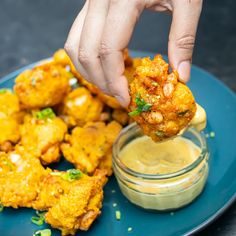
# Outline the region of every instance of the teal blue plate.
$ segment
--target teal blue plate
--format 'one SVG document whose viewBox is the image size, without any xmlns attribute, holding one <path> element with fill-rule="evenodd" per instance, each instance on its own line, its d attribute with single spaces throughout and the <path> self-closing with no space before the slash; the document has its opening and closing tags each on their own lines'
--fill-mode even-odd
<svg viewBox="0 0 236 236">
<path fill-rule="evenodd" d="M 96 236 L 124 236 L 128 235 L 141 236 L 169 236 L 190 235 L 204 227 L 218 217 L 228 207 L 236 200 L 236 183 L 235 179 L 236 167 L 236 143 L 235 139 L 236 129 L 236 97 L 234 93 L 213 76 L 199 68 L 193 66 L 191 80 L 189 84 L 196 98 L 197 102 L 206 109 L 208 117 L 208 124 L 205 132 L 215 131 L 215 138 L 208 139 L 209 148 L 211 153 L 209 177 L 205 188 L 202 194 L 191 204 L 184 208 L 172 213 L 155 213 L 142 210 L 129 203 L 121 193 L 113 176 L 105 187 L 105 196 L 102 210 L 102 214 L 94 223 L 88 232 L 78 232 L 77 235 Z M 34 215 L 34 211 L 30 209 L 20 209 L 16 210 L 9 208 L 3 211 L 0 215 L 0 236 L 31 236 L 36 230 L 49 227 L 47 224 L 39 227 L 31 223 L 31 216 Z M 12 87 L 16 76 L 25 69 L 34 66 L 30 65 L 10 74 L 2 79 L 0 83 L 0 87 Z M 70 164 L 64 161 L 54 167 L 61 169 L 69 168 Z M 136 56 L 143 57 L 148 55 L 153 56 L 151 53 L 132 52 L 132 56 Z M 120 210 L 121 214 L 121 221 L 116 221 L 115 214 L 115 210 Z M 53 230 L 51 235 L 60 235 L 59 231 Z M 117 207 L 113 207 L 112 203 L 117 203 Z M 132 231 L 128 232 L 128 227 L 132 227 Z"/>
</svg>

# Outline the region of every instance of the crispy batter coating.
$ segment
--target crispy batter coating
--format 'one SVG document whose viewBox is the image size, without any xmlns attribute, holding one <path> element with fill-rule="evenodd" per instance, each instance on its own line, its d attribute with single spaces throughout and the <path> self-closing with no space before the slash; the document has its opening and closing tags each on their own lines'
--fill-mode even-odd
<svg viewBox="0 0 236 236">
<path fill-rule="evenodd" d="M 60 113 L 62 117 L 69 126 L 76 126 L 74 125 L 83 126 L 86 122 L 93 121 L 98 121 L 100 117 L 101 113 L 103 109 L 103 103 L 97 98 L 91 95 L 91 93 L 87 89 L 83 87 L 79 87 L 69 93 L 65 98 L 60 109 Z"/>
<path fill-rule="evenodd" d="M 193 96 L 189 88 L 182 83 L 178 82 L 178 74 L 176 70 L 169 74 L 169 65 L 162 59 L 161 55 L 157 55 L 153 61 L 148 58 L 142 59 L 142 65 L 136 68 L 135 78 L 130 85 L 131 102 L 129 106 L 130 115 L 140 126 L 145 134 L 150 136 L 155 141 L 160 141 L 178 134 L 183 129 L 187 126 L 193 117 L 196 111 L 196 104 Z"/>
<path fill-rule="evenodd" d="M 18 97 L 23 108 L 31 109 L 36 108 L 42 108 L 56 105 L 61 102 L 64 97 L 68 92 L 70 88 L 69 83 L 69 79 L 73 76 L 62 67 L 53 63 L 48 63 L 36 67 L 30 70 L 27 70 L 22 73 L 16 78 L 15 83 L 14 89 Z"/>
<path fill-rule="evenodd" d="M 103 197 L 103 192 L 102 188 L 107 180 L 105 176 L 105 171 L 97 170 L 94 175 L 95 176 L 90 177 L 84 174 L 82 176 L 80 179 L 69 182 L 57 175 L 58 173 L 62 174 L 64 172 L 54 172 L 49 174 L 42 182 L 40 186 L 39 194 L 37 199 L 33 205 L 34 208 L 40 210 L 48 210 L 45 216 L 47 222 L 53 227 L 61 230 L 63 235 L 67 235 L 69 234 L 74 235 L 78 229 L 83 230 L 87 230 L 95 219 L 100 215 Z"/>
<path fill-rule="evenodd" d="M 43 119 L 39 119 L 33 116 L 29 115 L 25 117 L 24 125 L 23 123 L 20 130 L 21 134 L 21 145 L 25 147 L 26 150 L 34 155 L 40 159 L 42 163 L 46 165 L 55 162 L 59 161 L 60 157 L 60 145 L 62 142 L 67 131 L 67 127 L 63 120 L 58 117 Z"/>
<path fill-rule="evenodd" d="M 0 111 L 8 116 L 12 116 L 15 117 L 17 113 L 21 112 L 20 111 L 20 108 L 19 101 L 17 96 L 10 91 L 12 90 L 5 89 L 1 89 L 0 92 Z"/>
<path fill-rule="evenodd" d="M 16 208 L 21 207 L 32 207 L 38 210 L 47 210 L 45 217 L 48 224 L 62 231 L 62 235 L 66 235 L 70 234 L 74 235 L 77 230 L 87 230 L 95 219 L 100 215 L 101 211 L 103 196 L 103 187 L 107 180 L 105 176 L 106 172 L 99 170 L 95 172 L 94 176 L 90 177 L 84 174 L 78 179 L 74 179 L 70 181 L 60 176 L 67 172 L 53 172 L 49 169 L 44 169 L 39 160 L 28 152 L 21 146 L 17 146 L 15 151 L 7 154 L 3 152 L 0 153 L 0 201 L 3 206 Z"/>
<path fill-rule="evenodd" d="M 59 229 L 62 231 L 62 235 L 67 235 L 69 234 L 74 235 L 78 229 L 83 230 L 87 230 L 95 219 L 100 215 L 101 211 L 100 211 L 102 204 L 103 197 L 103 193 L 102 188 L 106 181 L 103 174 L 98 174 L 92 177 L 84 176 L 79 181 L 75 181 L 71 184 L 69 192 L 62 195 L 59 200 L 58 203 L 53 205 L 49 210 L 45 217 L 46 217 L 46 222 L 50 224 L 51 226 Z"/>
<path fill-rule="evenodd" d="M 81 79 L 83 79 L 79 72 L 76 69 L 72 62 L 67 54 L 64 49 L 60 49 L 56 51 L 53 56 L 53 60 L 55 64 L 65 67 L 69 66 L 70 72 L 77 78 L 80 83 Z"/>
<path fill-rule="evenodd" d="M 20 126 L 16 119 L 13 118 L 9 116 L 7 116 L 3 113 L 0 113 L 0 151 L 4 151 L 7 152 L 13 149 L 14 144 L 16 144 L 20 138 Z"/>
<path fill-rule="evenodd" d="M 106 126 L 104 122 L 90 122 L 86 124 L 83 128 L 79 127 L 74 128 L 71 135 L 66 135 L 66 142 L 61 145 L 61 148 L 64 156 L 69 162 L 73 163 L 76 167 L 83 171 L 87 173 L 92 174 L 100 164 L 104 161 L 109 164 L 108 166 L 104 165 L 107 171 L 108 175 L 112 173 L 112 169 L 111 162 L 106 160 L 107 158 L 111 159 L 111 147 L 122 127 L 119 123 L 113 121 Z"/>
<path fill-rule="evenodd" d="M 4 153 L 0 153 L 0 202 L 5 206 L 10 206 L 14 208 L 23 207 L 31 207 L 37 196 L 40 182 L 42 181 L 44 177 L 48 174 L 49 170 L 45 170 L 41 165 L 39 160 L 30 154 L 21 147 L 19 146 L 16 151 L 10 152 L 8 154 Z"/>
</svg>

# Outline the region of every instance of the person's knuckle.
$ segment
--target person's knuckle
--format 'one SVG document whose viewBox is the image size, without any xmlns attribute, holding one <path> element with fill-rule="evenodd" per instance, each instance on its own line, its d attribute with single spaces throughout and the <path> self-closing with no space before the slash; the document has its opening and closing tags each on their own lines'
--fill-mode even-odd
<svg viewBox="0 0 236 236">
<path fill-rule="evenodd" d="M 78 59 L 81 64 L 84 65 L 88 65 L 90 62 L 90 57 L 88 52 L 87 54 L 87 52 L 83 47 L 79 47 Z"/>
<path fill-rule="evenodd" d="M 99 52 L 99 56 L 103 58 L 103 57 L 107 57 L 106 56 L 111 54 L 113 50 L 112 49 L 107 43 L 103 42 L 102 42 L 100 46 Z"/>
<path fill-rule="evenodd" d="M 68 55 L 71 55 L 73 52 L 73 46 L 70 44 L 72 43 L 66 42 L 64 46 L 64 48 Z"/>
<path fill-rule="evenodd" d="M 187 34 L 188 35 L 183 35 L 183 36 L 177 39 L 175 43 L 176 45 L 179 49 L 192 50 L 194 48 L 195 38 L 193 35 Z"/>
</svg>

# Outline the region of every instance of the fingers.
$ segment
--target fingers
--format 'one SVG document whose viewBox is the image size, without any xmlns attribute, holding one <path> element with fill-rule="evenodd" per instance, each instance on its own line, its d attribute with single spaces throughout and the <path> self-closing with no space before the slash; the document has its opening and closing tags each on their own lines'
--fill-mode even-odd
<svg viewBox="0 0 236 236">
<path fill-rule="evenodd" d="M 173 16 L 169 38 L 168 49 L 168 54 L 170 63 L 173 68 L 178 70 L 180 77 L 180 81 L 186 82 L 189 80 L 190 74 L 192 55 L 195 41 L 195 37 L 198 23 L 201 11 L 202 5 L 202 0 L 174 0 L 173 3 Z"/>
<path fill-rule="evenodd" d="M 86 16 L 88 8 L 89 1 L 86 1 L 85 5 L 84 6 L 76 18 L 71 28 L 67 39 L 64 47 L 67 53 L 71 59 L 75 67 L 85 78 L 88 77 L 88 76 L 81 64 L 79 63 L 78 58 L 79 50 L 79 46 L 81 34 L 83 28 L 84 20 Z"/>
<path fill-rule="evenodd" d="M 124 70 L 124 61 L 123 57 L 122 50 L 127 46 L 130 39 L 136 22 L 140 14 L 144 7 L 144 1 L 131 1 L 123 0 L 115 1 L 110 1 L 109 11 L 107 16 L 102 38 L 101 43 L 100 53 L 99 53 L 101 60 L 103 70 L 109 91 L 116 97 L 123 106 L 127 106 L 129 103 L 129 97 L 127 79 L 123 76 Z"/>
<path fill-rule="evenodd" d="M 90 0 L 86 17 L 85 18 L 79 46 L 79 53 L 78 57 L 79 61 L 85 70 L 88 76 L 94 84 L 98 86 L 104 93 L 110 93 L 106 85 L 106 82 L 101 63 L 99 53 L 100 46 L 103 30 L 105 24 L 108 11 L 109 4 L 109 0 Z"/>
</svg>

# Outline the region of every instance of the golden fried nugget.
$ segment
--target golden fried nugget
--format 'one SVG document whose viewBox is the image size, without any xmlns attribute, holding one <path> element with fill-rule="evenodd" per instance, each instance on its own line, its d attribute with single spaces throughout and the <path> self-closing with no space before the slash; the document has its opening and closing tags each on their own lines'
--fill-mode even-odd
<svg viewBox="0 0 236 236">
<path fill-rule="evenodd" d="M 196 104 L 193 96 L 189 88 L 184 84 L 178 81 L 178 74 L 176 70 L 169 74 L 169 65 L 162 59 L 161 55 L 156 55 L 153 61 L 148 58 L 142 59 L 142 65 L 136 68 L 135 78 L 130 85 L 130 89 L 131 101 L 129 107 L 130 115 L 140 126 L 145 134 L 150 136 L 155 141 L 160 141 L 178 134 L 183 129 L 187 126 L 192 119 L 196 111 Z"/>
<path fill-rule="evenodd" d="M 15 116 L 19 111 L 20 113 L 20 108 L 19 101 L 17 96 L 10 91 L 12 90 L 4 89 L 0 89 L 0 112 L 6 114 L 8 116 Z"/>
<path fill-rule="evenodd" d="M 103 103 L 97 98 L 91 95 L 91 94 L 87 89 L 83 87 L 79 87 L 69 93 L 65 98 L 60 108 L 60 114 L 64 120 L 69 126 L 73 126 L 77 125 L 82 126 L 86 123 L 90 121 L 98 121 L 100 117 L 101 113 L 103 109 Z"/>
<path fill-rule="evenodd" d="M 15 83 L 14 89 L 18 97 L 23 108 L 28 109 L 38 108 L 42 108 L 56 105 L 61 102 L 64 97 L 70 89 L 69 83 L 69 79 L 73 76 L 61 66 L 51 63 L 47 63 L 36 67 L 30 70 L 27 70 L 23 72 L 16 78 Z"/>
<path fill-rule="evenodd" d="M 40 159 L 42 163 L 46 165 L 55 162 L 59 161 L 60 157 L 60 145 L 62 142 L 67 131 L 67 127 L 63 120 L 58 117 L 53 116 L 52 118 L 46 117 L 38 118 L 30 115 L 25 117 L 25 121 L 20 130 L 21 134 L 21 145 L 25 147 L 26 150 L 32 154 Z M 40 114 L 39 112 L 35 115 Z"/>
<path fill-rule="evenodd" d="M 81 82 L 81 80 L 83 80 L 82 76 L 80 74 L 76 69 L 69 57 L 64 49 L 60 49 L 56 51 L 53 56 L 53 62 L 58 65 L 60 65 L 64 67 L 70 66 L 69 67 L 70 71 L 73 75 L 74 76 L 79 80 L 77 81 Z"/>
<path fill-rule="evenodd" d="M 20 126 L 16 119 L 12 118 L 11 116 L 7 116 L 3 113 L 0 113 L 0 151 L 4 151 L 7 152 L 13 149 L 14 144 L 15 144 L 19 141 L 20 137 Z"/>
<path fill-rule="evenodd" d="M 50 224 L 51 226 L 61 230 L 63 235 L 67 235 L 69 234 L 74 235 L 78 229 L 83 230 L 88 230 L 93 221 L 101 214 L 100 210 L 102 206 L 103 194 L 102 188 L 106 181 L 105 176 L 98 176 L 101 174 L 97 174 L 91 177 L 85 176 L 78 180 L 70 183 L 70 191 L 62 195 L 57 203 L 53 205 L 45 215 L 46 222 Z"/>
<path fill-rule="evenodd" d="M 0 153 L 0 201 L 4 206 L 16 208 L 21 207 L 32 207 L 32 203 L 36 198 L 38 193 L 39 185 L 43 178 L 48 174 L 49 170 L 45 170 L 40 163 L 38 159 L 30 154 L 22 147 L 18 146 L 15 151 L 8 153 Z"/>
<path fill-rule="evenodd" d="M 83 128 L 79 127 L 74 128 L 71 135 L 66 135 L 66 142 L 61 145 L 61 148 L 64 156 L 67 160 L 75 165 L 79 169 L 89 174 L 92 174 L 103 160 L 105 160 L 107 155 L 111 158 L 110 154 L 112 145 L 120 131 L 122 127 L 118 122 L 113 121 L 107 125 L 102 122 L 90 122 L 86 124 Z M 106 166 L 107 172 L 109 174 L 113 173 L 111 172 L 112 165 Z"/>
<path fill-rule="evenodd" d="M 95 176 L 90 177 L 83 173 L 78 179 L 67 180 L 63 176 L 68 172 L 57 172 L 59 171 L 52 172 L 42 181 L 39 189 L 39 193 L 36 201 L 34 202 L 33 207 L 38 210 L 48 210 L 45 216 L 46 222 L 50 224 L 53 227 L 61 230 L 63 235 L 73 234 L 74 235 L 77 230 L 87 230 L 95 219 L 101 214 L 100 210 L 102 205 L 103 193 L 103 187 L 107 180 L 105 176 L 105 171 L 97 170 L 94 175 Z"/>
<path fill-rule="evenodd" d="M 11 150 L 12 150 L 13 146 L 17 143 L 20 137 L 19 127 L 20 117 L 21 115 L 19 103 L 17 96 L 7 89 L 1 89 L 0 92 L 0 145 L 0 151 L 4 151 L 7 152 Z"/>
</svg>

